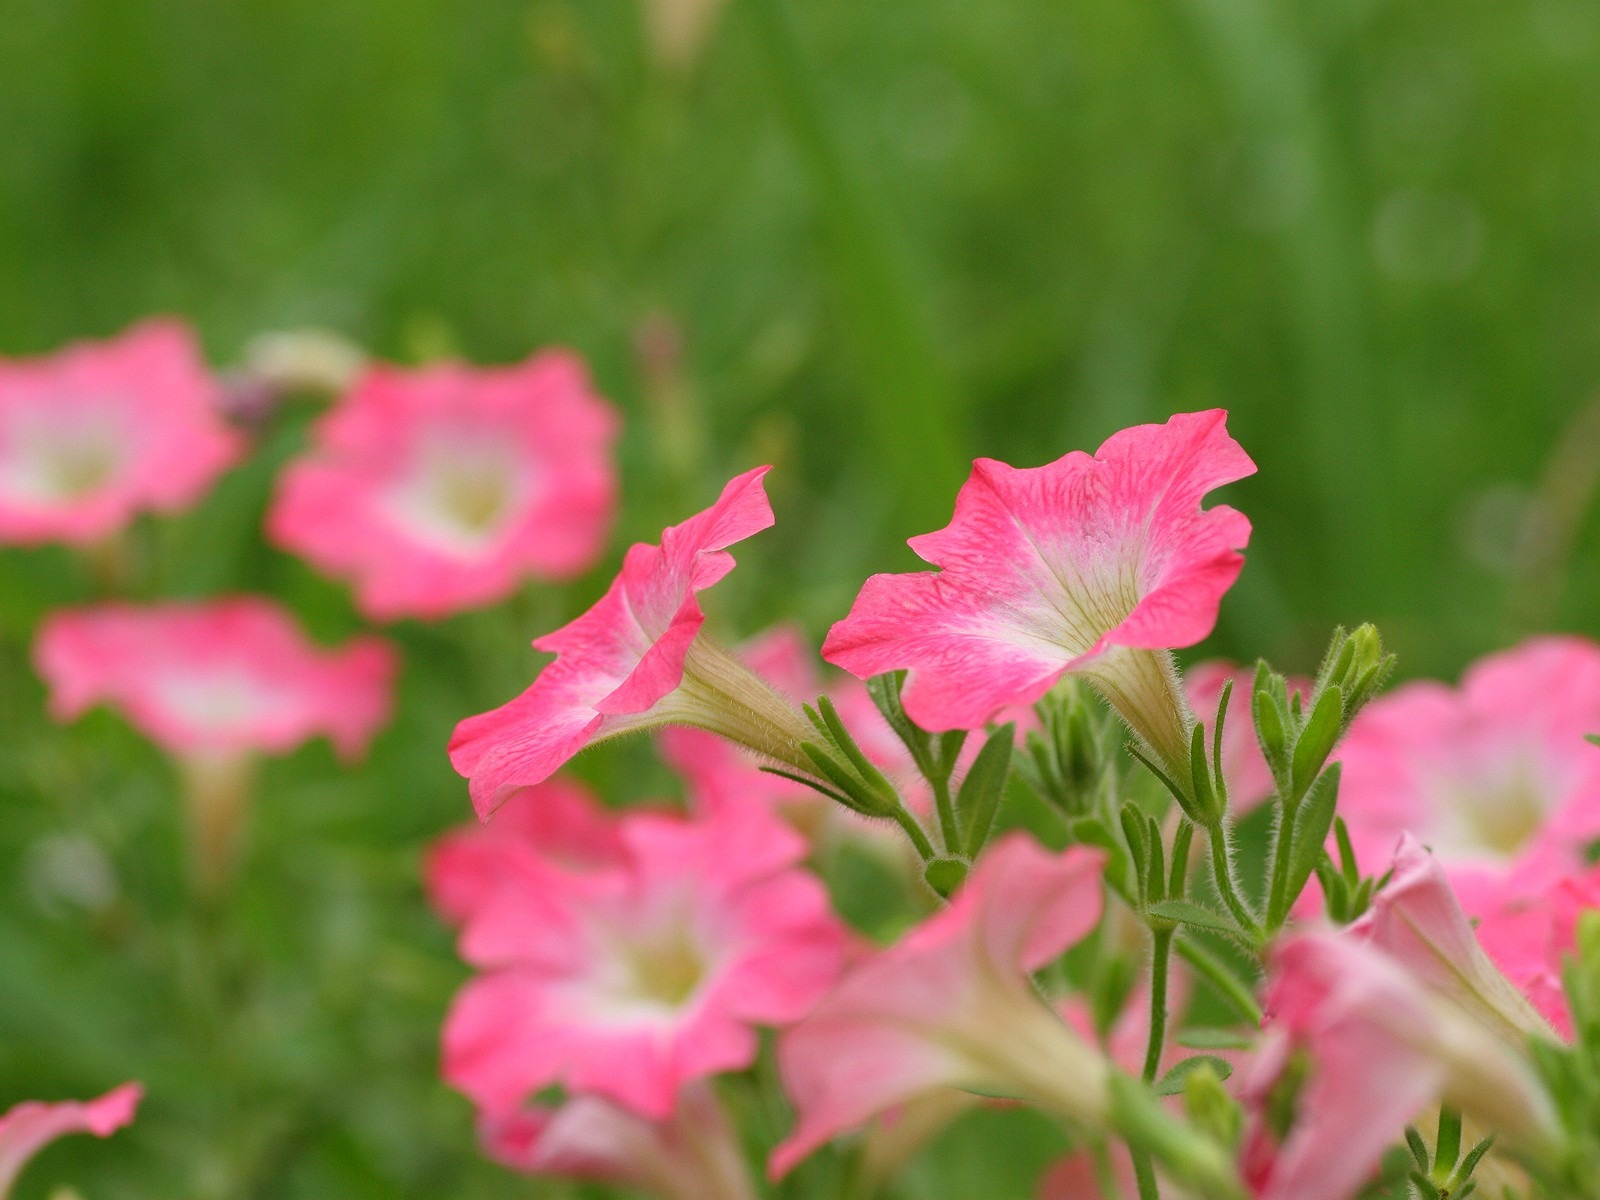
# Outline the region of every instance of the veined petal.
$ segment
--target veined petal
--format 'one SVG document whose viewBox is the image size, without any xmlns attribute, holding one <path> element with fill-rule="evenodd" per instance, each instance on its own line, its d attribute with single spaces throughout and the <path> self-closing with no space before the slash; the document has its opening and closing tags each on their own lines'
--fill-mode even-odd
<svg viewBox="0 0 1600 1200">
<path fill-rule="evenodd" d="M 1139 426 L 1112 436 L 1094 457 L 1076 451 L 1047 466 L 1023 470 L 981 458 L 957 498 L 955 515 L 946 529 L 911 539 L 912 548 L 941 571 L 870 578 L 846 619 L 835 625 L 824 646 L 824 658 L 864 678 L 887 670 L 908 669 L 904 700 L 908 714 L 927 729 L 976 728 L 1004 705 L 1032 703 L 1066 671 L 1079 669 L 1113 646 L 1148 649 L 1188 646 L 1210 633 L 1222 595 L 1238 575 L 1250 529 L 1248 519 L 1226 506 L 1203 511 L 1199 502 L 1210 489 L 1252 473 L 1254 466 L 1225 430 L 1224 412 L 1178 414 L 1164 425 Z"/>
<path fill-rule="evenodd" d="M 769 468 L 761 467 L 734 478 L 711 508 L 663 532 L 661 545 L 637 544 L 628 550 L 621 573 L 593 608 L 564 627 L 535 641 L 535 647 L 558 655 L 523 694 L 500 708 L 460 722 L 449 746 L 453 766 L 470 780 L 472 797 L 480 816 L 486 818 L 518 788 L 541 782 L 585 746 L 598 739 L 676 719 L 695 723 L 692 703 L 672 708 L 670 699 L 682 683 L 689 654 L 704 619 L 696 594 L 725 576 L 735 562 L 724 548 L 773 523 L 761 481 Z"/>
</svg>

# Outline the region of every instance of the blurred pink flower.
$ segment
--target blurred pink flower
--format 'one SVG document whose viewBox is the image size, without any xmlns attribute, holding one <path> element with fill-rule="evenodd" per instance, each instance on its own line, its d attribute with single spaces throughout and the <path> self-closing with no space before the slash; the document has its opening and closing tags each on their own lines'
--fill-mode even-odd
<svg viewBox="0 0 1600 1200">
<path fill-rule="evenodd" d="M 1105 1200 L 1109 1197 L 1129 1200 L 1137 1195 L 1137 1182 L 1130 1156 L 1124 1146 L 1117 1144 L 1108 1147 L 1104 1171 L 1115 1190 L 1109 1191 L 1103 1186 L 1102 1168 L 1096 1163 L 1094 1152 L 1088 1149 L 1075 1150 L 1052 1166 L 1040 1181 L 1037 1200 Z"/>
<path fill-rule="evenodd" d="M 479 817 L 486 818 L 518 788 L 540 782 L 590 743 L 619 734 L 678 722 L 709 729 L 803 772 L 813 769 L 798 747 L 817 735 L 781 695 L 736 658 L 699 633 L 704 619 L 696 594 L 721 580 L 735 565 L 726 547 L 768 527 L 774 519 L 762 485 L 764 466 L 735 477 L 710 509 L 664 531 L 660 545 L 636 544 L 628 550 L 621 572 L 603 597 L 576 621 L 533 642 L 536 648 L 558 654 L 527 690 L 506 705 L 460 722 L 449 745 L 452 764 L 468 780 Z"/>
<path fill-rule="evenodd" d="M 450 831 L 437 839 L 427 854 L 423 879 L 433 907 L 444 919 L 459 925 L 469 920 L 503 885 L 516 886 L 520 880 L 541 877 L 548 869 L 582 871 L 625 863 L 627 854 L 616 817 L 606 811 L 588 789 L 575 781 L 555 778 L 516 793 L 492 822 L 475 824 Z"/>
<path fill-rule="evenodd" d="M 308 641 L 289 613 L 262 597 L 238 596 L 206 602 L 174 602 L 144 607 L 121 603 L 54 612 L 43 623 L 34 646 L 34 662 L 50 688 L 49 710 L 57 720 L 71 720 L 99 702 L 115 707 L 139 730 L 177 757 L 220 757 L 252 752 L 285 754 L 313 736 L 326 735 L 344 758 L 357 758 L 389 715 L 397 660 L 392 648 L 378 637 L 358 637 L 336 651 L 325 651 Z"/>
<path fill-rule="evenodd" d="M 779 1066 L 799 1119 L 794 1130 L 773 1152 L 768 1171 L 778 1178 L 825 1142 L 933 1089 L 962 1088 L 1026 1097 L 1094 1125 L 1104 1113 L 1110 1065 L 1043 1003 L 1028 976 L 1095 929 L 1103 907 L 1102 854 L 1078 846 L 1063 853 L 1048 852 L 1023 834 L 1012 834 L 992 844 L 950 904 L 892 946 L 859 965 L 779 1042 Z"/>
<path fill-rule="evenodd" d="M 616 509 L 617 479 L 611 448 L 620 427 L 615 411 L 594 393 L 582 361 L 567 352 L 544 352 L 511 367 L 475 368 L 452 361 L 414 370 L 375 365 L 362 373 L 339 405 L 318 424 L 310 453 L 284 470 L 266 528 L 274 541 L 354 586 L 359 609 L 374 619 L 432 618 L 493 603 L 511 594 L 525 578 L 566 579 L 592 566 L 601 554 Z"/>
<path fill-rule="evenodd" d="M 0 541 L 30 543 L 61 541 L 85 546 L 117 532 L 143 510 L 174 512 L 193 504 L 242 452 L 241 438 L 223 424 L 218 405 L 222 389 L 203 364 L 192 331 L 174 319 L 144 321 L 111 340 L 75 343 L 44 359 L 0 360 Z"/>
<path fill-rule="evenodd" d="M 1244 1152 L 1243 1171 L 1260 1200 L 1346 1200 L 1372 1175 L 1384 1150 L 1396 1141 L 1399 1129 L 1442 1100 L 1497 1129 L 1506 1141 L 1544 1147 L 1554 1131 L 1555 1116 L 1528 1060 L 1472 1014 L 1429 987 L 1376 945 L 1347 933 L 1315 931 L 1289 936 L 1273 948 L 1265 1000 L 1268 1019 L 1264 1039 L 1240 1076 L 1241 1092 L 1254 1115 Z M 1285 1083 L 1292 1058 L 1307 1055 L 1310 1073 L 1295 1097 L 1293 1123 L 1281 1139 L 1271 1126 L 1272 1092 Z"/>
<path fill-rule="evenodd" d="M 733 1132 L 711 1089 L 701 1082 L 685 1087 L 668 1117 L 649 1119 L 597 1096 L 578 1095 L 555 1107 L 536 1106 L 479 1118 L 479 1133 L 488 1155 L 505 1166 L 535 1176 L 587 1179 L 641 1189 L 665 1200 L 753 1200 L 755 1193 Z"/>
<path fill-rule="evenodd" d="M 1518 1048 L 1530 1034 L 1551 1035 L 1551 1031 L 1520 990 L 1497 968 L 1480 944 L 1445 875 L 1433 855 L 1408 834 L 1395 853 L 1390 880 L 1376 893 L 1368 911 L 1348 927 L 1349 936 L 1371 943 L 1386 952 L 1429 988 L 1445 996 Z M 1539 946 L 1541 961 L 1546 948 Z"/>
<path fill-rule="evenodd" d="M 1224 411 L 1176 415 L 1163 425 L 1141 425 L 1113 434 L 1093 457 L 1077 451 L 1041 468 L 1019 469 L 981 458 L 957 497 L 954 519 L 945 529 L 910 539 L 911 548 L 941 571 L 870 577 L 848 616 L 831 629 L 822 656 L 862 678 L 908 668 L 904 705 L 909 716 L 927 729 L 978 728 L 1004 706 L 1032 704 L 1069 671 L 1085 675 L 1161 758 L 1186 765 L 1190 718 L 1167 649 L 1192 645 L 1211 633 L 1222 596 L 1238 575 L 1251 524 L 1241 513 L 1224 506 L 1200 509 L 1205 493 L 1254 472 L 1254 465 L 1225 429 Z"/>
<path fill-rule="evenodd" d="M 1584 846 L 1600 835 L 1600 748 L 1584 741 L 1584 734 L 1600 731 L 1600 646 L 1578 637 L 1542 637 L 1480 660 L 1467 671 L 1458 690 L 1433 682 L 1410 683 L 1373 702 L 1360 715 L 1338 754 L 1344 765 L 1338 805 L 1365 870 L 1380 871 L 1403 832 L 1412 834 L 1434 852 L 1470 917 L 1487 917 L 1547 891 L 1550 881 L 1582 870 Z"/>
<path fill-rule="evenodd" d="M 87 1133 L 104 1138 L 129 1124 L 142 1097 L 142 1086 L 129 1082 L 94 1100 L 83 1102 L 72 1101 L 53 1103 L 32 1101 L 17 1105 L 0 1116 L 0 1200 L 9 1195 L 18 1176 L 31 1158 L 50 1142 L 68 1134 Z"/>
<path fill-rule="evenodd" d="M 462 954 L 486 972 L 464 987 L 447 1020 L 444 1035 L 444 1076 L 490 1114 L 509 1112 L 551 1082 L 603 1096 L 647 1117 L 665 1118 L 682 1086 L 710 1074 L 746 1067 L 756 1055 L 756 1025 L 781 1026 L 799 1019 L 832 983 L 842 965 L 847 939 L 818 880 L 794 867 L 804 853 L 803 840 L 766 814 L 752 809 L 692 821 L 656 814 L 627 814 L 618 820 L 626 861 L 586 871 L 556 871 L 509 877 L 471 913 L 462 934 Z"/>
<path fill-rule="evenodd" d="M 1591 870 L 1580 876 L 1551 879 L 1545 894 L 1528 896 L 1523 903 L 1506 907 L 1480 920 L 1475 929 L 1477 940 L 1494 963 L 1563 1038 L 1572 1038 L 1572 1021 L 1563 988 L 1562 975 L 1564 960 L 1576 952 L 1576 929 L 1579 916 L 1586 911 L 1600 909 L 1600 871 Z"/>
<path fill-rule="evenodd" d="M 1223 661 L 1206 661 L 1190 667 L 1184 673 L 1184 682 L 1189 702 L 1198 716 L 1211 729 L 1224 685 L 1231 681 L 1234 685 L 1224 723 L 1221 767 L 1229 789 L 1229 808 L 1236 816 L 1246 813 L 1274 794 L 1276 786 L 1255 734 L 1252 694 L 1255 671 Z M 1290 695 L 1310 696 L 1312 681 L 1291 677 L 1288 681 Z"/>
</svg>

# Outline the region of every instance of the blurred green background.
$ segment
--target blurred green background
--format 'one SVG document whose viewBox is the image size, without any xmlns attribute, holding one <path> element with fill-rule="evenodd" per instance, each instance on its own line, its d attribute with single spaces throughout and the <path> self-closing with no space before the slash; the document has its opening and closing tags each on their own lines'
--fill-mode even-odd
<svg viewBox="0 0 1600 1200">
<path fill-rule="evenodd" d="M 790 614 L 820 634 L 869 571 L 910 567 L 904 537 L 942 524 L 973 454 L 1031 466 L 1168 412 L 1222 405 L 1261 473 L 1227 493 L 1256 523 L 1247 566 L 1208 650 L 1308 670 L 1334 621 L 1377 620 L 1409 673 L 1443 674 L 1536 628 L 1600 629 L 1600 18 L 1591 0 L 1155 0 L 926 0 L 918 5 L 784 0 L 388 0 L 10 0 L 0 17 L 0 354 L 39 353 L 161 311 L 187 315 L 224 366 L 260 331 L 332 327 L 387 358 L 510 361 L 553 342 L 580 348 L 627 419 L 621 546 L 693 510 L 735 469 L 771 460 L 778 529 L 752 543 L 710 607 L 740 635 Z M 340 773 L 323 746 L 268 767 L 252 856 L 232 912 L 196 915 L 184 899 L 169 772 L 156 753 L 104 713 L 63 732 L 45 724 L 26 648 L 40 613 L 93 591 L 65 553 L 7 551 L 0 583 L 4 670 L 0 718 L 0 1100 L 95 1093 L 132 1075 L 152 1085 L 146 1115 L 116 1142 L 61 1145 L 40 1162 L 21 1195 L 70 1179 L 93 1197 L 511 1196 L 530 1186 L 474 1160 L 465 1106 L 432 1081 L 438 1018 L 460 972 L 415 883 L 425 839 L 469 812 L 441 749 L 453 720 L 506 698 L 533 673 L 525 640 L 593 598 L 607 574 L 485 614 L 395 631 L 408 659 L 400 714 L 363 773 Z M 328 640 L 357 626 L 342 590 L 261 545 L 255 531 L 274 467 L 301 442 L 303 405 L 198 512 L 145 530 L 145 595 L 272 590 Z M 639 746 L 595 754 L 583 769 L 629 797 L 668 785 Z M 926 1194 L 976 1194 L 958 1144 Z"/>
</svg>

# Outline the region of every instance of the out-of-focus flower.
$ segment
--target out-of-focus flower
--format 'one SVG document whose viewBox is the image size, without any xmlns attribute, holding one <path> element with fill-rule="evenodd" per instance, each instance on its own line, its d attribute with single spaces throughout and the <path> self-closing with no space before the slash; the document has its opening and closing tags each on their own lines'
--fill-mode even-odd
<svg viewBox="0 0 1600 1200">
<path fill-rule="evenodd" d="M 1506 907 L 1478 921 L 1475 936 L 1493 962 L 1564 1039 L 1573 1036 L 1572 1020 L 1563 988 L 1562 973 L 1565 960 L 1576 952 L 1576 929 L 1579 916 L 1586 911 L 1600 909 L 1600 871 L 1591 870 L 1580 876 L 1552 879 L 1544 895 L 1531 895 L 1521 904 Z"/>
<path fill-rule="evenodd" d="M 130 1123 L 142 1096 L 140 1085 L 129 1082 L 94 1100 L 83 1102 L 25 1102 L 0 1115 L 0 1200 L 8 1196 L 18 1176 L 31 1158 L 50 1142 L 68 1134 L 88 1133 L 105 1138 Z"/>
<path fill-rule="evenodd" d="M 116 603 L 52 613 L 41 627 L 34 649 L 35 665 L 50 687 L 49 711 L 59 720 L 72 720 L 97 703 L 111 705 L 166 751 L 180 758 L 225 756 L 249 752 L 284 754 L 316 735 L 326 735 L 344 758 L 357 758 L 388 716 L 397 661 L 391 646 L 377 637 L 358 637 L 336 651 L 324 651 L 308 640 L 288 613 L 263 597 L 239 596 L 201 603 L 175 602 L 151 606 Z"/>
<path fill-rule="evenodd" d="M 1495 1130 L 1508 1142 L 1538 1148 L 1552 1144 L 1556 1116 L 1528 1060 L 1479 1019 L 1424 983 L 1380 948 L 1356 936 L 1317 931 L 1290 936 L 1273 948 L 1266 999 L 1268 1023 L 1264 1040 L 1241 1076 L 1243 1094 L 1255 1114 L 1244 1153 L 1247 1180 L 1260 1200 L 1347 1200 L 1374 1171 L 1383 1151 L 1395 1142 L 1397 1131 L 1441 1100 Z M 1285 1129 L 1279 1115 L 1289 1108 L 1294 1116 Z"/>
<path fill-rule="evenodd" d="M 619 734 L 677 723 L 708 729 L 798 772 L 815 770 L 799 746 L 817 735 L 788 701 L 751 669 L 700 632 L 705 617 L 696 595 L 722 579 L 735 565 L 725 548 L 771 525 L 773 518 L 762 484 L 763 466 L 732 479 L 712 508 L 664 531 L 660 545 L 636 544 L 629 549 L 620 574 L 597 604 L 568 625 L 533 642 L 536 648 L 558 654 L 524 693 L 501 707 L 460 722 L 450 743 L 451 762 L 468 780 L 478 814 L 485 819 L 518 788 L 540 782 L 590 743 Z"/>
<path fill-rule="evenodd" d="M 948 907 L 854 970 L 780 1041 L 779 1060 L 786 1089 L 797 1108 L 798 1126 L 773 1153 L 769 1171 L 779 1177 L 822 1144 L 934 1089 L 958 1088 L 1018 1096 L 1046 1105 L 1090 1126 L 1103 1123 L 1109 1104 L 1110 1064 L 1053 1013 L 1033 989 L 1028 973 L 1051 961 L 1097 926 L 1103 904 L 1102 855 L 1081 847 L 1056 855 L 1017 833 L 993 843 Z"/>
<path fill-rule="evenodd" d="M 1222 596 L 1238 575 L 1251 524 L 1229 507 L 1200 508 L 1205 493 L 1254 472 L 1254 465 L 1226 431 L 1224 411 L 1176 415 L 1163 425 L 1141 425 L 1114 434 L 1093 457 L 1077 451 L 1041 468 L 1017 469 L 990 459 L 978 459 L 946 529 L 910 539 L 911 548 L 941 571 L 869 578 L 848 616 L 831 629 L 822 656 L 862 678 L 902 668 L 909 671 L 903 697 L 907 714 L 927 729 L 977 728 L 1003 706 L 1032 704 L 1068 671 L 1085 675 L 1161 759 L 1187 780 L 1191 718 L 1167 649 L 1192 645 L 1211 632 Z"/>
<path fill-rule="evenodd" d="M 580 871 L 625 863 L 626 852 L 616 818 L 606 812 L 586 787 L 574 781 L 556 778 L 520 791 L 504 806 L 495 820 L 450 831 L 436 841 L 427 856 L 423 877 L 431 902 L 442 917 L 458 925 L 467 922 L 507 881 L 536 878 L 550 869 Z"/>
<path fill-rule="evenodd" d="M 381 365 L 366 369 L 337 407 L 318 423 L 311 452 L 285 469 L 266 525 L 271 538 L 330 574 L 353 582 L 360 610 L 375 619 L 434 618 L 501 600 L 529 577 L 565 580 L 597 561 L 615 513 L 617 482 L 611 448 L 620 427 L 614 411 L 593 392 L 583 363 L 567 353 L 545 352 L 513 367 L 474 368 L 458 363 L 435 364 L 412 372 Z"/>
<path fill-rule="evenodd" d="M 1210 727 L 1215 719 L 1223 688 L 1230 681 L 1233 685 L 1223 729 L 1221 769 L 1228 786 L 1229 810 L 1238 815 L 1250 811 L 1274 793 L 1275 784 L 1255 733 L 1252 706 L 1254 671 L 1223 661 L 1206 661 L 1190 667 L 1184 672 L 1184 683 L 1189 701 L 1195 712 Z M 1288 682 L 1291 695 L 1309 696 L 1312 689 L 1311 681 L 1291 677 Z"/>
<path fill-rule="evenodd" d="M 267 599 L 240 596 L 201 603 L 176 602 L 146 607 L 117 603 L 52 613 L 41 627 L 34 648 L 35 665 L 49 686 L 49 709 L 58 720 L 72 720 L 96 704 L 108 704 L 175 758 L 183 777 L 198 880 L 202 890 L 212 891 L 225 880 L 237 850 L 256 754 L 286 754 L 311 737 L 326 735 L 342 758 L 357 759 L 390 713 L 397 658 L 389 644 L 375 637 L 357 637 L 338 650 L 326 651 L 309 642 L 290 615 Z"/>
<path fill-rule="evenodd" d="M 1137 1195 L 1137 1183 L 1131 1159 L 1123 1146 L 1109 1147 L 1103 1167 L 1096 1162 L 1094 1151 L 1087 1149 L 1077 1150 L 1055 1164 L 1039 1182 L 1038 1200 L 1104 1200 L 1108 1197 L 1129 1198 Z M 1102 1185 L 1108 1178 L 1114 1190 L 1109 1191 Z"/>
<path fill-rule="evenodd" d="M 218 409 L 220 386 L 203 365 L 193 333 L 176 319 L 147 321 L 110 340 L 73 344 L 44 359 L 0 360 L 0 541 L 28 543 L 59 541 L 88 546 L 120 530 L 140 511 L 176 512 L 196 502 L 220 473 L 242 454 L 242 440 L 225 426 Z"/>
<path fill-rule="evenodd" d="M 1372 943 L 1398 961 L 1418 980 L 1478 1018 L 1514 1046 L 1520 1047 L 1529 1035 L 1550 1036 L 1551 1030 L 1527 999 L 1497 967 L 1482 948 L 1445 875 L 1432 855 L 1409 835 L 1404 836 L 1395 855 L 1390 879 L 1375 895 L 1368 912 L 1348 927 L 1348 935 Z"/>
<path fill-rule="evenodd" d="M 1546 892 L 1552 879 L 1573 875 L 1583 868 L 1582 849 L 1600 834 L 1600 749 L 1583 739 L 1600 728 L 1600 645 L 1575 637 L 1543 637 L 1481 660 L 1466 672 L 1459 690 L 1430 682 L 1413 682 L 1370 704 L 1357 719 L 1339 753 L 1343 765 L 1339 809 L 1366 870 L 1380 870 L 1402 834 L 1410 832 L 1436 854 L 1469 917 L 1488 917 Z"/>
<path fill-rule="evenodd" d="M 626 861 L 584 872 L 550 870 L 506 878 L 471 914 L 462 933 L 462 954 L 486 972 L 466 985 L 449 1015 L 444 1032 L 444 1076 L 491 1115 L 512 1111 L 549 1083 L 600 1095 L 652 1119 L 665 1118 L 682 1086 L 714 1073 L 748 1066 L 756 1052 L 755 1025 L 782 1026 L 799 1019 L 833 982 L 844 960 L 846 937 L 818 880 L 794 867 L 804 852 L 803 840 L 769 815 L 752 809 L 691 821 L 655 814 L 627 814 L 617 824 Z"/>
<path fill-rule="evenodd" d="M 755 1192 L 733 1131 L 712 1090 L 702 1082 L 686 1086 L 669 1116 L 650 1119 L 596 1096 L 576 1096 L 555 1107 L 537 1106 L 480 1118 L 479 1135 L 489 1156 L 515 1170 L 531 1175 L 586 1179 L 642 1189 L 665 1200 L 753 1200 Z"/>
</svg>

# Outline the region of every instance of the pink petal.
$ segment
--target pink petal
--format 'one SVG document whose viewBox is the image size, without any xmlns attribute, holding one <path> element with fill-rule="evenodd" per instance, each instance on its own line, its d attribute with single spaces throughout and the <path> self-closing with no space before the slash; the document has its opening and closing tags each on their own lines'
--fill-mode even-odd
<svg viewBox="0 0 1600 1200">
<path fill-rule="evenodd" d="M 171 602 L 146 607 L 117 603 L 53 613 L 42 626 L 34 646 L 35 665 L 50 687 L 50 712 L 59 720 L 71 720 L 97 703 L 116 707 L 135 726 L 175 756 L 253 751 L 282 755 L 315 735 L 326 735 L 346 758 L 357 756 L 388 718 L 398 660 L 390 645 L 372 637 L 354 639 L 340 650 L 325 651 L 308 641 L 288 613 L 264 598 L 239 596 L 206 602 Z"/>
<path fill-rule="evenodd" d="M 546 351 L 511 367 L 479 368 L 443 361 L 415 371 L 378 365 L 368 369 L 316 429 L 311 450 L 284 471 L 268 520 L 269 536 L 330 574 L 353 582 L 361 611 L 381 621 L 407 616 L 434 618 L 508 597 L 526 578 L 564 579 L 580 573 L 597 561 L 615 515 L 617 484 L 612 448 L 620 427 L 616 414 L 593 390 L 581 359 L 564 351 Z"/>
<path fill-rule="evenodd" d="M 645 717 L 680 684 L 688 648 L 704 619 L 695 594 L 723 578 L 735 563 L 725 547 L 771 525 L 772 515 L 761 481 L 769 468 L 761 467 L 733 479 L 713 507 L 664 532 L 660 546 L 637 544 L 627 552 L 622 571 L 604 596 L 585 614 L 534 644 L 558 655 L 525 693 L 500 708 L 460 722 L 450 743 L 451 764 L 467 778 L 479 816 L 486 817 L 519 787 L 540 783 L 594 738 L 643 725 Z"/>
<path fill-rule="evenodd" d="M 0 1195 L 5 1195 L 24 1166 L 44 1146 L 62 1136 L 74 1133 L 90 1133 L 103 1139 L 131 1122 L 144 1091 L 140 1085 L 129 1082 L 94 1100 L 83 1102 L 25 1102 L 0 1115 Z"/>
<path fill-rule="evenodd" d="M 823 648 L 824 658 L 863 678 L 894 669 L 909 669 L 904 699 L 909 716 L 929 729 L 976 728 L 1004 705 L 1032 703 L 1061 676 L 1112 646 L 1160 648 L 1188 646 L 1210 633 L 1221 598 L 1240 570 L 1250 522 L 1232 509 L 1198 507 L 1206 492 L 1251 473 L 1255 467 L 1224 429 L 1224 412 L 1175 415 L 1166 425 L 1139 426 L 1112 436 L 1094 457 L 1075 452 L 1045 467 L 1024 470 L 981 458 L 959 494 L 952 523 L 943 530 L 911 539 L 912 548 L 941 572 L 870 578 L 846 618 L 834 626 Z"/>
</svg>

